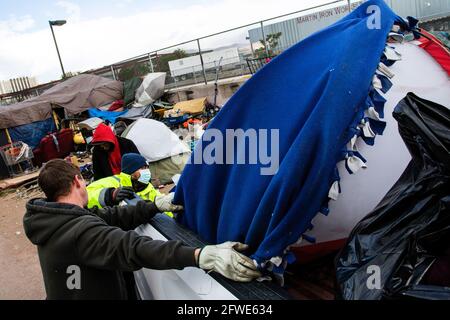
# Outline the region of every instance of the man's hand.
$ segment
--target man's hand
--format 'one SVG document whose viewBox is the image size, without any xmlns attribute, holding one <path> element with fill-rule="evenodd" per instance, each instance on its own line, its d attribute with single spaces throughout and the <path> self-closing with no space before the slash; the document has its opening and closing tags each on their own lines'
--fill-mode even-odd
<svg viewBox="0 0 450 320">
<path fill-rule="evenodd" d="M 236 242 L 227 242 L 222 244 L 206 246 L 200 251 L 198 258 L 198 264 L 200 268 L 209 271 L 215 271 L 232 280 L 242 282 L 249 282 L 256 278 L 260 277 L 261 273 L 259 272 L 251 259 L 240 253 L 237 252 L 248 249 L 248 245 Z"/>
<path fill-rule="evenodd" d="M 122 201 L 128 199 L 133 199 L 135 196 L 134 190 L 130 187 L 118 187 L 120 188 L 116 188 L 113 192 L 112 198 L 114 203 L 117 204 L 118 204 Z"/>
<path fill-rule="evenodd" d="M 179 205 L 176 205 L 172 203 L 174 197 L 174 193 L 170 193 L 166 195 L 164 195 L 156 196 L 154 202 L 157 208 L 162 212 L 174 212 L 183 210 L 183 206 Z"/>
</svg>

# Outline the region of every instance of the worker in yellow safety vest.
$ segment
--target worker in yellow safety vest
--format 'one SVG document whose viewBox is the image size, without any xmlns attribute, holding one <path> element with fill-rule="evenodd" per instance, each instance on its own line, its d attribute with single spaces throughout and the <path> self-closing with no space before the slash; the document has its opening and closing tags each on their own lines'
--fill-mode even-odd
<svg viewBox="0 0 450 320">
<path fill-rule="evenodd" d="M 153 186 L 150 182 L 151 178 L 151 174 L 147 162 L 145 158 L 138 154 L 133 153 L 129 153 L 122 156 L 121 167 L 121 173 L 95 181 L 87 186 L 88 198 L 88 209 L 96 207 L 101 208 L 114 206 L 127 199 L 132 199 L 138 197 L 146 201 L 156 202 L 161 201 L 166 202 L 168 195 L 163 195 L 157 190 Z M 172 212 L 165 212 L 168 216 L 173 217 Z M 174 194 L 169 195 L 173 197 Z"/>
</svg>

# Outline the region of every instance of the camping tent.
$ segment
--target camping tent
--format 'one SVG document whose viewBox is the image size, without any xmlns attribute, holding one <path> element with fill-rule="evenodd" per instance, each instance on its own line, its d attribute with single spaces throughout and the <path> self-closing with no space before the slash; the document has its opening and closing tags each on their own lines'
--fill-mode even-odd
<svg viewBox="0 0 450 320">
<path fill-rule="evenodd" d="M 158 179 L 160 183 L 171 183 L 172 176 L 176 174 L 181 173 L 190 155 L 190 151 L 187 145 L 180 141 L 179 137 L 174 133 L 163 123 L 155 120 L 142 118 L 133 123 L 122 135 L 123 136 L 133 141 L 141 154 L 150 162 L 150 169 L 152 174 L 152 178 Z"/>
<path fill-rule="evenodd" d="M 122 84 L 121 82 L 94 75 L 82 74 L 69 79 L 51 88 L 40 95 L 16 104 L 5 106 L 0 109 L 0 129 L 14 127 L 48 119 L 51 118 L 52 111 L 52 107 L 59 107 L 64 108 L 68 116 L 78 114 L 90 108 L 97 107 L 122 98 Z"/>
</svg>

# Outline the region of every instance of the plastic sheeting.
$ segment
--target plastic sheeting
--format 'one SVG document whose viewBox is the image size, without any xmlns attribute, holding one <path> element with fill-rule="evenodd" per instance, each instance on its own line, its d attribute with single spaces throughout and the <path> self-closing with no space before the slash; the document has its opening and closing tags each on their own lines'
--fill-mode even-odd
<svg viewBox="0 0 450 320">
<path fill-rule="evenodd" d="M 337 278 L 343 299 L 369 299 L 398 298 L 404 296 L 429 299 L 450 299 L 450 288 L 424 286 L 421 281 L 425 274 L 437 259 L 449 249 L 450 231 L 450 109 L 418 97 L 411 93 L 399 103 L 394 112 L 394 116 L 399 124 L 399 131 L 412 157 L 412 161 L 397 182 L 373 211 L 357 225 L 351 234 L 348 242 L 337 259 Z"/>
<path fill-rule="evenodd" d="M 90 117 L 93 117 L 102 119 L 111 123 L 111 124 L 115 124 L 115 123 L 120 116 L 124 115 L 128 111 L 122 111 L 118 112 L 114 111 L 104 111 L 97 109 L 89 109 L 88 113 Z"/>
<path fill-rule="evenodd" d="M 148 105 L 154 102 L 161 97 L 164 93 L 165 82 L 166 74 L 165 72 L 160 72 L 158 73 L 151 73 L 147 75 L 144 79 L 142 83 L 136 91 L 134 107 L 140 107 Z"/>
<path fill-rule="evenodd" d="M 150 119 L 138 119 L 125 134 L 126 138 L 133 141 L 142 156 L 144 156 L 149 162 L 153 162 L 157 161 L 181 154 L 190 152 L 189 148 L 182 142 L 180 140 L 176 134 L 171 131 L 168 127 L 161 122 Z M 175 157 L 173 161 L 177 161 Z"/>
<path fill-rule="evenodd" d="M 120 120 L 137 120 L 141 118 L 150 118 L 152 114 L 152 105 L 147 105 L 149 106 L 141 107 L 134 107 L 127 110 L 124 114 L 117 118 Z"/>
<path fill-rule="evenodd" d="M 56 131 L 56 127 L 52 118 L 45 120 L 32 123 L 11 128 L 8 129 L 12 141 L 15 142 L 21 141 L 25 143 L 33 149 L 39 146 L 40 141 L 48 134 Z"/>
</svg>

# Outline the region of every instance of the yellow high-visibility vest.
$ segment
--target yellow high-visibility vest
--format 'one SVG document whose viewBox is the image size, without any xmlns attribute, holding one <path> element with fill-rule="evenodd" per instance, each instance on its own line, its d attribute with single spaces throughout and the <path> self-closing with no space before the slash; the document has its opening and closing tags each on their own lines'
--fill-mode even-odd
<svg viewBox="0 0 450 320">
<path fill-rule="evenodd" d="M 88 186 L 87 185 L 88 199 L 88 208 L 92 208 L 96 207 L 101 208 L 105 207 L 105 194 L 109 188 L 132 187 L 132 183 L 131 176 L 127 174 L 122 172 L 122 173 L 95 181 Z M 138 196 L 144 200 L 154 202 L 156 196 L 162 195 L 159 191 L 155 189 L 150 182 L 147 187 L 143 190 L 136 193 Z M 165 214 L 173 218 L 173 214 L 170 212 L 165 212 Z"/>
</svg>

